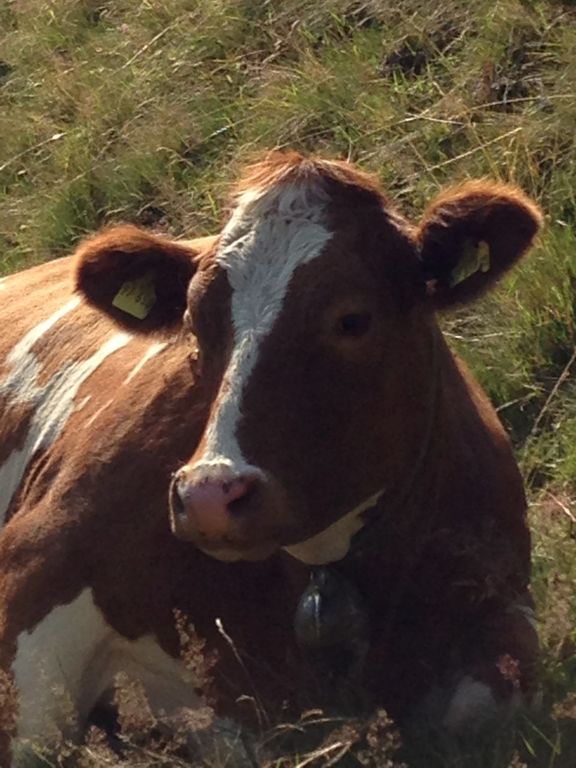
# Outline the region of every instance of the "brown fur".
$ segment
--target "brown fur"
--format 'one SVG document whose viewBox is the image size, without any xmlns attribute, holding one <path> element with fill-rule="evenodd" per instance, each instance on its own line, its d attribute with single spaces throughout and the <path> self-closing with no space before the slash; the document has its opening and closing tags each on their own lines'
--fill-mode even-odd
<svg viewBox="0 0 576 768">
<path fill-rule="evenodd" d="M 273 477 L 229 524 L 228 540 L 238 543 L 269 537 L 281 545 L 294 544 L 324 529 L 362 500 L 384 486 L 367 540 L 335 567 L 359 589 L 366 603 L 371 629 L 368 659 L 356 691 L 361 701 L 388 707 L 394 716 L 406 716 L 433 686 L 451 686 L 456 674 L 469 674 L 490 684 L 498 698 L 512 693 L 496 664 L 503 654 L 519 660 L 522 690 L 531 695 L 538 640 L 517 605 L 529 606 L 530 544 L 521 479 L 507 439 L 486 396 L 444 342 L 432 310 L 471 298 L 489 287 L 529 245 L 541 219 L 537 209 L 515 189 L 485 182 L 470 183 L 437 198 L 425 215 L 417 234 L 391 209 L 372 178 L 345 164 L 274 154 L 249 172 L 237 191 L 321 179 L 332 197 L 327 222 L 337 234 L 319 257 L 295 272 L 280 316 L 265 342 L 245 391 L 238 439 L 245 456 Z M 178 652 L 172 609 L 186 610 L 201 635 L 221 654 L 214 685 L 220 707 L 248 721 L 254 710 L 237 697 L 256 696 L 272 717 L 289 701 L 295 706 L 326 701 L 295 641 L 291 622 L 310 569 L 280 551 L 263 562 L 221 563 L 171 535 L 168 523 L 168 489 L 172 472 L 203 453 L 205 425 L 218 406 L 218 393 L 231 350 L 230 285 L 212 258 L 217 241 L 209 238 L 200 250 L 131 228 L 113 229 L 83 243 L 76 256 L 76 282 L 90 302 L 115 320 L 147 332 L 178 327 L 186 306 L 202 359 L 202 367 L 190 363 L 191 341 L 180 334 L 126 388 L 123 383 L 147 347 L 140 336 L 110 358 L 84 384 L 76 400 L 92 396 L 85 409 L 72 413 L 64 431 L 19 488 L 18 508 L 0 536 L 0 627 L 2 663 L 9 668 L 19 633 L 33 628 L 53 607 L 70 601 L 88 585 L 110 626 L 130 639 L 152 631 L 167 651 Z M 65 266 L 55 262 L 17 277 L 1 352 L 3 357 L 28 329 L 70 297 Z M 38 353 L 45 368 L 56 371 L 66 358 L 82 359 L 114 331 L 110 322 L 83 305 L 48 335 Z M 123 281 L 153 269 L 158 289 L 158 304 L 148 321 L 138 324 L 111 309 L 111 300 Z M 450 289 L 443 278 L 463 237 L 490 241 L 493 269 Z M 362 338 L 352 339 L 333 332 L 343 314 L 370 311 L 374 323 Z M 12 448 L 20 442 L 16 410 L 0 423 L 0 438 Z M 218 617 L 237 648 L 233 652 L 215 627 Z M 437 295 L 426 299 L 424 285 L 436 279 Z M 112 398 L 91 429 L 86 424 Z"/>
<path fill-rule="evenodd" d="M 386 201 L 380 185 L 375 176 L 362 171 L 348 163 L 343 161 L 304 157 L 297 152 L 272 151 L 264 158 L 246 169 L 233 191 L 234 196 L 238 198 L 246 191 L 265 191 L 278 185 L 298 181 L 304 183 L 308 180 L 320 176 L 324 179 L 344 187 L 350 187 L 362 192 L 371 194 L 382 203 Z"/>
</svg>

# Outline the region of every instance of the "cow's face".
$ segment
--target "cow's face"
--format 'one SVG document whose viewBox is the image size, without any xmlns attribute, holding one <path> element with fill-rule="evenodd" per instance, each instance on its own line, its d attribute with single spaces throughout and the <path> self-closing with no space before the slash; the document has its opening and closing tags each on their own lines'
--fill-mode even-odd
<svg viewBox="0 0 576 768">
<path fill-rule="evenodd" d="M 422 289 L 415 245 L 374 195 L 332 187 L 317 179 L 281 184 L 255 199 L 248 195 L 242 198 L 207 267 L 196 273 L 189 288 L 186 322 L 199 343 L 201 375 L 216 381 L 211 413 L 202 439 L 190 461 L 177 473 L 172 490 L 173 530 L 222 558 L 262 556 L 280 546 L 294 547 L 346 517 L 346 529 L 304 548 L 313 559 L 338 558 L 346 552 L 350 535 L 360 527 L 362 510 L 371 505 L 404 463 L 402 445 L 416 439 L 412 425 L 421 401 L 426 400 L 430 331 L 414 312 L 415 294 Z M 401 411 L 404 402 L 412 412 L 409 418 Z M 414 368 L 423 369 L 424 377 L 413 377 Z"/>
<path fill-rule="evenodd" d="M 269 181 L 245 190 L 220 238 L 191 277 L 185 300 L 184 322 L 198 346 L 198 374 L 211 394 L 211 408 L 202 439 L 191 457 L 176 474 L 169 491 L 173 532 L 222 560 L 261 559 L 282 547 L 307 562 L 320 563 L 341 559 L 348 550 L 352 536 L 362 527 L 364 514 L 383 493 L 397 493 L 410 474 L 430 425 L 435 373 L 433 301 L 446 304 L 482 290 L 492 268 L 491 280 L 527 247 L 536 229 L 534 209 L 515 193 L 500 191 L 499 208 L 494 208 L 495 187 L 471 188 L 468 196 L 455 193 L 430 210 L 419 232 L 414 232 L 387 207 L 382 197 L 365 178 L 341 165 L 313 164 L 291 160 L 285 174 L 270 173 Z M 470 252 L 482 242 L 496 262 L 484 271 L 485 262 L 459 267 L 459 250 L 470 262 Z M 513 253 L 501 254 L 503 217 L 517 215 Z M 177 267 L 184 275 L 186 260 L 178 253 Z"/>
</svg>

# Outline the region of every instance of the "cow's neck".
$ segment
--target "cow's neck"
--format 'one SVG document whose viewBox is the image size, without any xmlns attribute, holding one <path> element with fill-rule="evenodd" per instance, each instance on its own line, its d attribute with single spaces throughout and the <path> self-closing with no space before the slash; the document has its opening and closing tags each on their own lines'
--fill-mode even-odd
<svg viewBox="0 0 576 768">
<path fill-rule="evenodd" d="M 353 539 L 351 549 L 346 559 L 350 561 L 356 561 L 366 557 L 369 552 L 380 548 L 390 526 L 401 520 L 406 520 L 408 511 L 419 505 L 419 500 L 426 492 L 426 480 L 428 476 L 435 435 L 438 426 L 440 393 L 440 377 L 441 359 L 446 345 L 438 328 L 434 326 L 431 330 L 429 387 L 426 397 L 426 404 L 423 430 L 419 434 L 419 439 L 413 448 L 412 459 L 405 474 L 394 488 L 379 495 L 378 500 L 365 514 L 366 524 Z"/>
<path fill-rule="evenodd" d="M 489 403 L 450 351 L 439 331 L 433 330 L 431 375 L 425 425 L 409 471 L 394 491 L 382 495 L 371 511 L 367 524 L 354 538 L 348 555 L 339 562 L 311 569 L 310 585 L 303 594 L 297 614 L 296 630 L 305 635 L 316 627 L 302 624 L 310 608 L 323 603 L 316 614 L 331 617 L 327 632 L 327 659 L 330 653 L 330 643 L 338 643 L 333 626 L 359 626 L 357 638 L 347 635 L 339 640 L 354 646 L 361 656 L 363 644 L 362 632 L 377 629 L 380 638 L 385 645 L 387 632 L 391 637 L 399 611 L 412 590 L 412 581 L 421 586 L 419 570 L 426 559 L 428 546 L 440 533 L 457 530 L 471 513 L 478 520 L 490 518 L 489 497 L 484 497 L 479 480 L 490 465 L 484 459 L 492 457 L 495 449 L 502 453 L 499 468 L 505 478 L 501 485 L 519 483 L 511 453 L 503 431 Z M 434 596 L 434 584 L 428 584 L 425 591 L 431 599 L 442 599 L 442 584 Z M 499 493 L 497 480 L 489 477 L 489 484 Z M 463 435 L 476 435 L 474 444 L 468 443 Z M 334 610 L 343 612 L 342 618 L 331 616 Z M 479 427 L 478 421 L 489 425 L 489 431 Z M 361 666 L 362 659 L 358 657 L 355 662 Z"/>
<path fill-rule="evenodd" d="M 438 328 L 434 326 L 431 330 L 430 374 L 423 430 L 420 434 L 408 471 L 393 491 L 379 494 L 374 506 L 366 511 L 367 523 L 353 538 L 349 552 L 342 561 L 310 568 L 308 586 L 302 593 L 295 615 L 294 629 L 299 643 L 328 674 L 340 675 L 341 671 L 331 668 L 331 658 L 335 648 L 346 647 L 351 661 L 344 675 L 349 681 L 362 671 L 373 619 L 369 596 L 370 585 L 380 584 L 382 558 L 388 549 L 387 540 L 394 541 L 393 548 L 398 543 L 398 521 L 402 521 L 400 536 L 412 526 L 413 512 L 421 506 L 425 483 L 422 479 L 427 476 L 437 423 L 440 392 L 440 360 L 445 344 Z M 386 609 L 392 626 L 395 606 L 402 598 L 402 588 L 395 590 Z M 413 560 L 409 558 L 403 562 L 407 572 Z M 414 541 L 413 555 L 420 545 Z"/>
</svg>

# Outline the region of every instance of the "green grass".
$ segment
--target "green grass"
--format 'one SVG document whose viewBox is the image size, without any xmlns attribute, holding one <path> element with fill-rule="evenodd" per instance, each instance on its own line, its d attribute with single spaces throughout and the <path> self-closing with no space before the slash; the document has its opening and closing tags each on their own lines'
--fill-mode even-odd
<svg viewBox="0 0 576 768">
<path fill-rule="evenodd" d="M 477 305 L 444 318 L 444 328 L 492 397 L 514 440 L 528 484 L 534 540 L 534 588 L 539 607 L 543 645 L 544 708 L 481 745 L 439 744 L 429 737 L 415 737 L 404 758 L 411 767 L 504 768 L 523 764 L 545 768 L 572 768 L 576 763 L 576 719 L 554 715 L 554 707 L 576 688 L 576 522 L 576 388 L 574 384 L 576 291 L 576 8 L 573 2 L 534 0 L 445 0 L 441 3 L 419 0 L 169 0 L 2 0 L 0 8 L 0 275 L 68 252 L 83 235 L 110 221 L 131 221 L 188 237 L 216 231 L 222 219 L 229 184 L 244 161 L 260 150 L 280 145 L 351 159 L 377 174 L 402 209 L 415 219 L 442 185 L 482 175 L 517 183 L 542 204 L 547 224 L 537 248 L 497 291 Z M 328 764 L 329 752 L 312 764 Z"/>
</svg>

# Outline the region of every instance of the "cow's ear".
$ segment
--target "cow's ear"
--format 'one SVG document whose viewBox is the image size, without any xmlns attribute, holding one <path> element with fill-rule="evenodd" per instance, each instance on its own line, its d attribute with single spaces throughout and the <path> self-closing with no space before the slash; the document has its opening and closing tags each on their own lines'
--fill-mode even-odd
<svg viewBox="0 0 576 768">
<path fill-rule="evenodd" d="M 531 245 L 542 222 L 542 216 L 537 206 L 515 187 L 488 181 L 470 181 L 442 193 L 434 200 L 425 213 L 418 231 L 418 236 L 424 279 L 429 300 L 436 309 L 467 302 L 490 288 L 502 275 Z"/>
<path fill-rule="evenodd" d="M 185 310 L 188 285 L 195 271 L 195 262 L 198 252 L 190 242 L 180 243 L 158 235 L 147 232 L 131 225 L 124 225 L 101 232 L 81 243 L 75 254 L 75 274 L 76 288 L 90 304 L 131 330 L 142 332 L 166 331 L 179 327 Z"/>
</svg>

